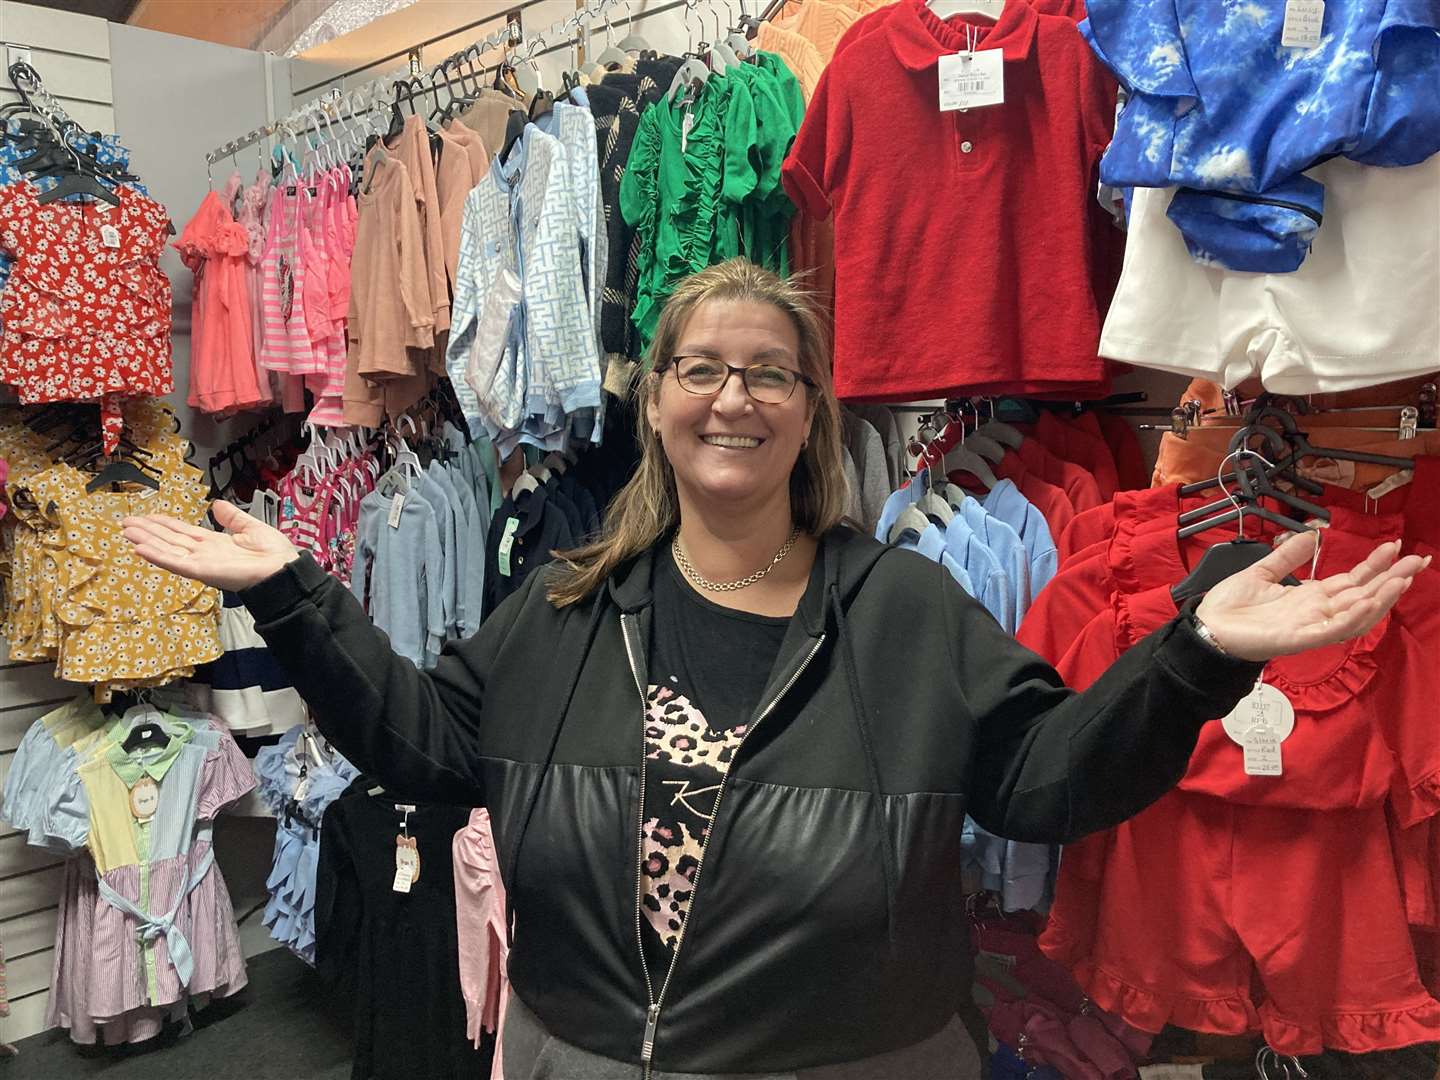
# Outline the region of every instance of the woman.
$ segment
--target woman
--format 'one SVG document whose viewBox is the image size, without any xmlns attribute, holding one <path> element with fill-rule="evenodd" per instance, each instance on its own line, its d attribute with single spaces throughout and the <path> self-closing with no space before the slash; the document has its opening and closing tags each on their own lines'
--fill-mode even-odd
<svg viewBox="0 0 1440 1080">
<path fill-rule="evenodd" d="M 220 534 L 153 517 L 127 520 L 125 534 L 152 563 L 240 594 L 328 736 L 357 766 L 410 797 L 490 807 L 513 915 L 512 1003 L 504 1037 L 507 1077 L 573 1077 L 751 1073 L 836 1077 L 952 1076 L 971 1047 L 953 1018 L 970 981 L 959 859 L 965 813 L 1001 837 L 1060 844 L 1139 812 L 1179 781 L 1203 723 L 1226 714 L 1252 686 L 1264 659 L 1359 635 L 1385 613 L 1425 564 L 1386 544 L 1347 574 L 1286 589 L 1277 582 L 1311 559 L 1311 539 L 1294 538 L 1141 643 L 1082 695 L 1063 688 L 1054 670 L 1014 642 L 937 564 L 881 545 L 840 524 L 845 496 L 838 420 L 819 319 L 802 294 L 770 273 L 735 259 L 692 276 L 672 296 L 657 327 L 652 371 L 639 382 L 641 467 L 610 507 L 605 538 L 526 580 L 472 639 L 453 644 L 429 674 L 396 656 L 347 591 L 272 529 L 219 502 Z"/>
</svg>

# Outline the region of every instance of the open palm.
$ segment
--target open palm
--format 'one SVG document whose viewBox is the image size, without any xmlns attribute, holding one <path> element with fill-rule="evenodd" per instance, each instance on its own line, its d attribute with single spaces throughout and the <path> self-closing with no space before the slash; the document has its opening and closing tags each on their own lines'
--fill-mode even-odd
<svg viewBox="0 0 1440 1080">
<path fill-rule="evenodd" d="M 168 516 L 149 515 L 126 518 L 122 525 L 124 538 L 134 546 L 135 553 L 155 566 L 214 587 L 234 591 L 259 583 L 299 556 L 299 550 L 278 530 L 254 518 L 224 500 L 216 500 L 211 508 L 224 533 L 201 528 Z"/>
<path fill-rule="evenodd" d="M 1228 578 L 1209 591 L 1195 612 L 1226 652 L 1243 659 L 1262 661 L 1341 641 L 1363 634 L 1385 615 L 1431 560 L 1412 555 L 1397 559 L 1401 545 L 1396 541 L 1382 545 L 1349 571 L 1294 586 L 1281 585 L 1283 578 L 1311 562 L 1317 540 L 1313 533 L 1295 535 L 1260 562 Z"/>
</svg>

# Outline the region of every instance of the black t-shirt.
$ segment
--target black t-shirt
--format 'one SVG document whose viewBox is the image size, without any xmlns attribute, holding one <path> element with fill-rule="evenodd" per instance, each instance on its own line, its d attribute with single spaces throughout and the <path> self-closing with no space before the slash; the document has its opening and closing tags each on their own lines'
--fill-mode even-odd
<svg viewBox="0 0 1440 1080">
<path fill-rule="evenodd" d="M 688 907 L 701 849 L 722 780 L 763 693 L 791 620 L 733 611 L 711 602 L 684 579 L 666 546 L 653 571 L 654 618 L 647 693 L 646 737 L 645 840 L 642 865 L 646 888 L 642 900 L 642 939 L 657 991 L 669 965 Z"/>
</svg>

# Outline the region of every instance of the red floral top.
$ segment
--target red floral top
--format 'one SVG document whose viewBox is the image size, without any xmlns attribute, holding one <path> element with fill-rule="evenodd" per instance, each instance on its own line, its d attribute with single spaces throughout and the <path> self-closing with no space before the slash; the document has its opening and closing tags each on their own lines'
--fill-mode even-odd
<svg viewBox="0 0 1440 1080">
<path fill-rule="evenodd" d="M 22 403 L 99 399 L 110 449 L 121 428 L 118 401 L 123 395 L 164 395 L 173 389 L 171 362 L 171 287 L 158 262 L 168 235 L 169 219 L 165 207 L 131 188 L 117 188 L 118 207 L 99 202 L 38 203 L 35 185 L 22 182 L 0 187 L 0 246 L 12 254 L 16 264 L 0 299 L 0 381 L 15 386 Z"/>
</svg>

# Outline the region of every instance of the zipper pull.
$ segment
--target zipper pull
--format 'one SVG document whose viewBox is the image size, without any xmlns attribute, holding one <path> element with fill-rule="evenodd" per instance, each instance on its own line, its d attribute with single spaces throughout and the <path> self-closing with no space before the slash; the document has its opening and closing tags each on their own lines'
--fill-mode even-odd
<svg viewBox="0 0 1440 1080">
<path fill-rule="evenodd" d="M 659 1004 L 653 1004 L 648 1007 L 641 1054 L 641 1061 L 645 1068 L 645 1076 L 649 1076 L 650 1072 L 657 1026 L 660 1010 Z"/>
</svg>

